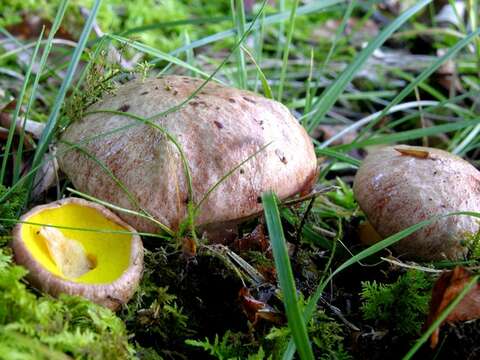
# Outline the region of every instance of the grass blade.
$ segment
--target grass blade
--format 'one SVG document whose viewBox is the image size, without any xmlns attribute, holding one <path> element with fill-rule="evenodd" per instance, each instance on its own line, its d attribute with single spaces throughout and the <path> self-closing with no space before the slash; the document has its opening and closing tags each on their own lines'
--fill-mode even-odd
<svg viewBox="0 0 480 360">
<path fill-rule="evenodd" d="M 260 79 L 265 97 L 270 98 L 268 99 L 273 99 L 273 94 L 267 79 L 264 73 L 261 69 L 254 57 L 250 52 L 249 50 L 242 46 L 243 51 L 247 54 L 254 65 L 257 71 L 257 79 Z"/>
<path fill-rule="evenodd" d="M 418 86 L 432 74 L 443 64 L 450 59 L 463 48 L 467 45 L 480 34 L 480 28 L 475 31 L 471 33 L 464 38 L 459 41 L 447 51 L 444 55 L 439 58 L 431 65 L 423 71 L 412 81 L 393 99 L 389 103 L 376 117 L 371 123 L 367 129 L 371 128 L 376 122 L 376 121 L 384 116 L 395 106 L 401 101 L 409 94 Z"/>
<path fill-rule="evenodd" d="M 471 280 L 463 289 L 457 296 L 445 309 L 435 321 L 431 325 L 427 330 L 417 341 L 414 345 L 403 358 L 403 360 L 407 360 L 411 359 L 418 350 L 428 339 L 432 334 L 442 323 L 447 317 L 455 308 L 460 302 L 477 283 L 480 276 L 476 274 Z"/>
<path fill-rule="evenodd" d="M 292 6 L 289 19 L 289 25 L 287 33 L 287 41 L 285 45 L 283 54 L 282 65 L 280 76 L 278 94 L 277 99 L 280 103 L 282 100 L 284 85 L 288 64 L 289 53 L 292 40 L 293 36 L 293 32 L 295 27 L 295 22 L 297 7 L 298 9 L 299 0 L 295 0 Z"/>
<path fill-rule="evenodd" d="M 336 159 L 351 165 L 357 168 L 361 165 L 361 161 L 350 156 L 346 154 L 330 149 L 324 149 L 316 147 L 315 152 L 317 155 L 321 155 Z"/>
<path fill-rule="evenodd" d="M 427 136 L 450 132 L 462 129 L 479 124 L 480 119 L 474 119 L 470 120 L 466 120 L 461 122 L 456 122 L 423 128 L 420 128 L 376 137 L 355 143 L 343 145 L 339 145 L 336 149 L 349 150 L 355 148 L 360 148 L 372 145 L 384 144 L 415 139 Z"/>
<path fill-rule="evenodd" d="M 47 57 L 44 53 L 41 58 L 37 74 L 36 74 L 29 99 L 23 116 L 24 120 L 21 133 L 19 139 L 17 153 L 14 163 L 13 178 L 12 183 L 16 183 L 20 175 L 20 170 L 22 162 L 24 139 L 25 135 L 26 121 L 31 108 L 36 97 L 36 93 L 38 85 L 40 80 L 41 74 L 46 63 Z M 33 52 L 32 59 L 35 59 L 39 48 L 37 46 Z M 39 45 L 44 34 L 44 30 L 43 28 L 39 36 L 38 45 Z M 14 122 L 16 122 L 16 118 L 14 116 Z M 26 76 L 25 81 L 29 78 Z M 2 183 L 1 179 L 0 183 Z"/>
<path fill-rule="evenodd" d="M 17 120 L 22 106 L 25 93 L 27 89 L 31 74 L 34 63 L 40 46 L 41 40 L 43 36 L 44 28 L 42 31 L 36 44 L 34 52 L 32 56 L 25 75 L 23 84 L 17 99 L 15 109 L 12 117 L 12 121 L 10 125 L 8 136 L 4 151 L 4 155 L 2 161 L 0 172 L 0 184 L 4 184 L 4 179 L 11 146 L 13 141 L 14 134 L 16 129 Z M 19 146 L 23 145 L 22 140 L 23 142 L 24 131 L 21 135 Z M 26 116 L 25 121 L 23 127 L 25 130 Z"/>
<path fill-rule="evenodd" d="M 461 211 L 433 217 L 429 219 L 422 221 L 407 228 L 371 246 L 357 254 L 342 264 L 330 274 L 330 276 L 320 283 L 314 293 L 310 298 L 304 312 L 304 318 L 306 322 L 310 320 L 317 306 L 317 304 L 324 290 L 328 284 L 337 274 L 351 266 L 367 258 L 392 245 L 420 229 L 440 219 L 452 216 L 462 215 L 475 217 L 480 219 L 480 213 L 474 212 Z M 282 357 L 283 360 L 291 360 L 295 353 L 295 342 L 291 340 L 290 341 L 287 348 Z"/>
<path fill-rule="evenodd" d="M 185 68 L 191 71 L 204 77 L 208 77 L 210 75 L 191 65 L 187 62 L 181 60 L 167 53 L 165 53 L 159 50 L 137 41 L 131 40 L 118 35 L 109 34 L 104 35 L 110 38 L 123 44 L 127 45 L 140 52 L 148 54 L 157 58 L 157 60 L 163 60 L 168 62 Z"/>
<path fill-rule="evenodd" d="M 230 29 L 195 41 L 188 45 L 183 46 L 171 52 L 170 55 L 176 56 L 186 51 L 187 49 L 200 47 L 235 35 L 236 31 L 235 29 Z M 310 3 L 298 8 L 297 15 L 305 15 L 322 11 L 339 4 L 345 3 L 347 0 L 324 0 L 320 1 L 313 1 Z M 285 11 L 274 15 L 267 16 L 261 26 L 259 23 L 255 24 L 255 19 L 245 24 L 245 27 L 251 27 L 251 30 L 255 30 L 262 26 L 281 23 L 289 18 L 289 12 Z"/>
<path fill-rule="evenodd" d="M 306 129 L 310 132 L 314 129 L 327 113 L 329 111 L 345 88 L 350 82 L 354 76 L 361 68 L 376 49 L 380 47 L 393 33 L 409 19 L 424 7 L 432 1 L 430 0 L 422 0 L 404 12 L 399 16 L 377 36 L 374 40 L 370 42 L 368 46 L 358 54 L 355 59 L 325 91 L 323 92 L 315 106 L 315 113 L 311 121 Z"/>
<path fill-rule="evenodd" d="M 288 325 L 290 329 L 299 354 L 302 360 L 310 359 L 314 360 L 313 351 L 308 336 L 307 328 L 299 305 L 293 274 L 289 258 L 285 239 L 281 223 L 280 216 L 275 195 L 271 192 L 262 194 L 262 201 L 271 244 L 280 286 L 282 290 L 284 303 L 288 321 Z"/>
<path fill-rule="evenodd" d="M 68 89 L 72 81 L 78 64 L 88 39 L 93 23 L 95 19 L 101 3 L 101 0 L 96 0 L 90 12 L 77 45 L 73 53 L 72 58 L 69 64 L 65 78 L 56 97 L 55 101 L 44 130 L 38 144 L 32 163 L 32 168 L 36 168 L 41 163 L 43 156 L 47 150 L 57 124 L 60 111 Z M 31 175 L 29 176 L 27 184 L 28 196 L 25 198 L 28 199 L 31 189 L 31 185 L 36 172 L 36 171 Z"/>
<path fill-rule="evenodd" d="M 240 39 L 245 32 L 245 17 L 244 0 L 231 0 L 231 5 L 233 21 L 236 27 L 236 42 L 239 42 L 241 45 Z M 235 55 L 236 55 L 238 86 L 242 89 L 247 89 L 247 73 L 245 59 L 241 46 L 235 50 Z"/>
</svg>

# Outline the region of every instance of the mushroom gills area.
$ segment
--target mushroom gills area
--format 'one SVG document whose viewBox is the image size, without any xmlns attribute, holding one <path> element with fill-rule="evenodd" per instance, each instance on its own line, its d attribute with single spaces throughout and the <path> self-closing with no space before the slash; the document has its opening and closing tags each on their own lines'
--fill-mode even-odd
<svg viewBox="0 0 480 360">
<path fill-rule="evenodd" d="M 46 209 L 26 219 L 27 222 L 36 224 L 23 224 L 22 229 L 22 238 L 27 248 L 36 261 L 53 274 L 66 279 L 80 283 L 88 283 L 92 284 L 109 283 L 120 277 L 129 265 L 131 250 L 132 234 L 126 234 L 112 233 L 118 231 L 127 231 L 125 228 L 108 219 L 100 212 L 93 208 L 76 204 L 68 204 L 50 209 Z M 52 232 L 45 233 L 44 229 L 54 229 L 53 236 L 59 237 L 48 244 L 44 236 L 52 236 Z M 67 272 L 72 270 L 77 277 L 65 272 L 65 266 L 71 266 L 65 263 L 74 261 L 74 263 Z M 44 225 L 50 225 L 77 229 L 53 228 Z"/>
</svg>

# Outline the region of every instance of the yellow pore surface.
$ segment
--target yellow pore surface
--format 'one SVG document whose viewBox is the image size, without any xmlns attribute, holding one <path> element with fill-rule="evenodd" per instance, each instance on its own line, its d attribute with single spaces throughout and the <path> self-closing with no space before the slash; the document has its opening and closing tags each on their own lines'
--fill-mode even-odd
<svg viewBox="0 0 480 360">
<path fill-rule="evenodd" d="M 129 231 L 103 216 L 100 212 L 93 208 L 76 204 L 66 204 L 62 206 L 44 210 L 26 219 L 26 222 L 36 223 L 40 225 L 22 224 L 22 238 L 28 250 L 39 263 L 49 271 L 61 278 L 65 278 L 51 257 L 44 239 L 39 233 L 41 226 L 50 225 L 85 229 L 111 231 Z M 58 228 L 65 237 L 78 241 L 82 244 L 88 256 L 93 258 L 96 263 L 96 267 L 75 279 L 67 279 L 74 282 L 93 284 L 110 283 L 120 277 L 124 271 L 128 268 L 131 251 L 132 235 L 106 232 L 84 231 Z"/>
</svg>

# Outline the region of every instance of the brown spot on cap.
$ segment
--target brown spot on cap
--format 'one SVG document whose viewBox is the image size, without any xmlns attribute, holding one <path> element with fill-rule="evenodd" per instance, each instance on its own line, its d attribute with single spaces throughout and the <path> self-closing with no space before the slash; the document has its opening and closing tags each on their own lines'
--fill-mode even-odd
<svg viewBox="0 0 480 360">
<path fill-rule="evenodd" d="M 217 128 L 222 129 L 224 127 L 223 124 L 215 120 L 214 123 L 217 127 Z"/>
<path fill-rule="evenodd" d="M 139 95 L 145 95 L 149 93 L 148 91 L 144 91 L 146 92 L 143 92 Z"/>
<path fill-rule="evenodd" d="M 125 104 L 118 108 L 118 111 L 125 112 L 127 112 L 129 110 L 130 106 L 131 105 Z"/>
<path fill-rule="evenodd" d="M 236 100 L 232 98 L 230 98 L 227 100 L 231 103 L 236 103 Z"/>
<path fill-rule="evenodd" d="M 284 154 L 280 149 L 276 149 L 275 152 L 275 153 L 279 158 L 282 163 L 287 164 L 288 162 Z"/>
<path fill-rule="evenodd" d="M 251 103 L 256 104 L 256 101 L 248 97 L 243 96 L 242 98 L 246 101 Z"/>
</svg>

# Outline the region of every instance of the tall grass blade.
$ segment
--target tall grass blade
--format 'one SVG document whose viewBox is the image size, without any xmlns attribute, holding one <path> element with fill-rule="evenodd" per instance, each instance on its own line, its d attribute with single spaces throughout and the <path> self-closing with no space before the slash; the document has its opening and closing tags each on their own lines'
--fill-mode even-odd
<svg viewBox="0 0 480 360">
<path fill-rule="evenodd" d="M 388 26 L 373 40 L 369 44 L 369 45 L 358 54 L 355 59 L 340 75 L 322 94 L 315 106 L 315 113 L 307 127 L 307 131 L 311 132 L 320 122 L 335 103 L 340 95 L 353 78 L 355 74 L 359 71 L 374 51 L 380 47 L 394 32 L 420 10 L 433 0 L 422 0 L 404 12 L 399 16 Z"/>
<path fill-rule="evenodd" d="M 420 347 L 424 344 L 433 333 L 443 322 L 447 317 L 455 308 L 460 302 L 472 289 L 477 283 L 480 277 L 480 274 L 472 277 L 462 290 L 448 306 L 444 310 L 421 337 L 417 341 L 403 358 L 403 360 L 409 360 L 413 357 Z"/>
<path fill-rule="evenodd" d="M 56 97 L 52 110 L 47 121 L 46 126 L 38 143 L 32 163 L 32 168 L 36 168 L 40 164 L 53 136 L 57 123 L 60 111 L 68 89 L 72 81 L 78 64 L 88 39 L 93 23 L 95 19 L 101 3 L 101 0 L 96 0 L 91 10 L 83 29 L 79 40 L 77 46 L 74 51 L 66 73 L 65 78 Z M 27 187 L 28 195 L 30 194 L 32 182 L 36 172 L 36 171 L 28 178 Z M 28 200 L 29 196 L 26 197 Z"/>
<path fill-rule="evenodd" d="M 309 338 L 306 325 L 300 307 L 287 248 L 275 195 L 271 192 L 262 194 L 262 202 L 264 209 L 266 221 L 279 282 L 283 295 L 283 299 L 288 321 L 288 325 L 290 329 L 301 360 L 314 359 L 313 352 Z"/>
<path fill-rule="evenodd" d="M 235 25 L 236 29 L 236 41 L 241 44 L 240 39 L 245 32 L 245 15 L 244 0 L 231 0 L 231 5 L 233 21 Z M 247 74 L 245 58 L 243 51 L 241 46 L 235 50 L 237 69 L 238 86 L 242 89 L 247 89 Z"/>
<path fill-rule="evenodd" d="M 121 43 L 129 46 L 139 51 L 150 55 L 155 57 L 159 60 L 162 60 L 167 62 L 173 64 L 180 66 L 204 77 L 208 77 L 209 75 L 201 70 L 184 61 L 179 59 L 176 57 L 152 47 L 137 41 L 128 39 L 118 35 L 110 34 L 104 35 L 112 39 Z M 189 49 L 184 50 L 188 51 Z"/>
<path fill-rule="evenodd" d="M 196 48 L 221 40 L 228 38 L 235 35 L 236 31 L 235 29 L 230 29 L 195 41 L 188 45 L 183 46 L 171 52 L 170 55 L 175 56 L 186 51 L 189 48 Z M 346 2 L 348 0 L 323 0 L 321 1 L 314 1 L 298 8 L 297 13 L 298 16 L 324 11 L 336 5 Z M 264 26 L 283 22 L 289 18 L 289 12 L 285 11 L 274 15 L 267 16 L 263 22 Z M 256 18 L 251 21 L 246 23 L 244 27 L 251 27 L 252 30 L 260 28 L 260 24 L 255 24 Z"/>
<path fill-rule="evenodd" d="M 273 99 L 273 94 L 270 86 L 266 77 L 264 73 L 255 59 L 248 49 L 242 47 L 243 51 L 247 54 L 254 65 L 257 71 L 257 79 L 260 79 L 265 97 L 270 98 L 268 99 Z"/>
<path fill-rule="evenodd" d="M 351 266 L 367 258 L 392 245 L 420 229 L 431 224 L 437 220 L 451 216 L 456 216 L 458 215 L 475 217 L 480 219 L 480 213 L 463 211 L 461 212 L 455 212 L 444 215 L 432 217 L 432 218 L 422 221 L 403 230 L 375 244 L 355 255 L 335 269 L 330 275 L 330 276 L 320 283 L 314 293 L 310 298 L 304 311 L 304 320 L 309 322 L 317 306 L 317 304 L 324 290 L 330 281 L 339 273 Z M 294 340 L 290 340 L 287 348 L 282 357 L 283 360 L 291 360 L 295 353 L 295 344 Z"/>
<path fill-rule="evenodd" d="M 17 99 L 15 108 L 10 126 L 1 166 L 0 173 L 0 184 L 4 183 L 5 174 L 11 146 L 12 146 L 13 138 L 15 133 L 17 121 L 23 102 L 26 90 L 28 86 L 33 66 L 40 46 L 41 40 L 43 36 L 44 29 L 42 29 L 41 33 L 38 40 L 33 54 L 31 58 L 25 75 L 23 84 Z M 24 135 L 25 134 L 21 134 L 21 140 L 23 141 Z M 25 126 L 25 122 L 23 126 L 23 130 Z"/>
<path fill-rule="evenodd" d="M 387 114 L 390 109 L 391 109 L 399 103 L 406 97 L 418 86 L 439 68 L 443 64 L 450 59 L 480 34 L 480 27 L 473 32 L 469 34 L 464 38 L 459 41 L 453 46 L 442 56 L 436 60 L 436 61 L 423 71 L 412 81 L 393 99 L 389 103 L 376 117 L 371 123 L 368 128 L 370 128 L 375 124 L 378 119 L 380 119 Z"/>
<path fill-rule="evenodd" d="M 295 24 L 296 12 L 299 4 L 299 0 L 295 0 L 292 6 L 289 19 L 289 24 L 287 32 L 287 40 L 284 49 L 283 53 L 282 64 L 279 82 L 279 86 L 277 98 L 280 103 L 282 100 L 285 80 L 287 71 L 289 54 L 290 52 L 290 48 L 292 41 Z"/>
<path fill-rule="evenodd" d="M 23 149 L 25 134 L 26 122 L 31 108 L 36 97 L 36 93 L 43 69 L 46 63 L 47 57 L 44 53 L 41 58 L 37 73 L 35 77 L 34 82 L 32 86 L 30 96 L 23 116 L 24 122 L 22 127 L 22 131 L 20 135 L 19 140 L 17 152 L 14 163 L 13 176 L 12 183 L 16 183 L 20 176 L 20 171 L 22 162 L 23 154 Z M 39 48 L 40 43 L 44 33 L 44 29 L 43 27 L 39 37 L 38 44 L 33 53 L 32 58 L 35 59 Z M 24 81 L 27 81 L 27 76 L 26 76 Z M 14 118 L 14 122 L 16 122 L 16 118 Z"/>
</svg>

